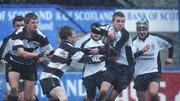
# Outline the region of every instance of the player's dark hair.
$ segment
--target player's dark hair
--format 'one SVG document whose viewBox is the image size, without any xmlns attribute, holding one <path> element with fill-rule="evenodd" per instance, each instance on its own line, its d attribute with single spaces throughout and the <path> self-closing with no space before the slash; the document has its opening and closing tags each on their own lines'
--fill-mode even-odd
<svg viewBox="0 0 180 101">
<path fill-rule="evenodd" d="M 13 26 L 15 26 L 15 22 L 18 21 L 23 21 L 24 19 L 24 17 L 20 15 L 16 16 L 15 16 L 13 20 Z"/>
<path fill-rule="evenodd" d="M 114 21 L 116 17 L 125 17 L 125 15 L 121 12 L 116 12 L 113 14 L 112 21 Z"/>
<path fill-rule="evenodd" d="M 93 23 L 91 25 L 91 32 L 96 33 L 94 34 L 99 34 L 100 31 L 99 31 L 94 28 L 100 28 L 101 24 L 97 22 Z"/>
<path fill-rule="evenodd" d="M 38 19 L 38 17 L 35 13 L 31 12 L 32 13 L 27 13 L 25 16 L 24 20 L 25 24 L 28 24 L 29 23 L 31 19 L 36 20 Z"/>
<path fill-rule="evenodd" d="M 68 26 L 62 26 L 59 33 L 57 34 L 59 34 L 59 38 L 62 40 L 66 40 L 68 36 L 72 35 L 73 31 L 73 28 Z"/>
</svg>

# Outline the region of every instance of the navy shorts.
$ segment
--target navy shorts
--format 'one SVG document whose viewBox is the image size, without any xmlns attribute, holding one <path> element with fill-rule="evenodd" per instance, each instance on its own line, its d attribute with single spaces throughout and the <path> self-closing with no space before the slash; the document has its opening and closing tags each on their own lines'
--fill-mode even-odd
<svg viewBox="0 0 180 101">
<path fill-rule="evenodd" d="M 85 87 L 87 93 L 87 97 L 90 98 L 94 98 L 96 94 L 96 88 L 100 89 L 102 82 L 104 81 L 105 71 L 101 71 L 99 72 L 98 72 L 94 74 L 87 77 L 83 78 L 83 83 Z"/>
<path fill-rule="evenodd" d="M 9 64 L 5 64 L 5 72 L 6 82 L 9 82 L 8 76 L 9 68 Z"/>
<path fill-rule="evenodd" d="M 13 61 L 10 61 L 9 64 L 9 68 L 8 72 L 12 71 L 20 73 L 20 78 L 24 80 L 35 81 L 37 80 L 37 74 L 36 65 L 35 64 L 33 65 L 26 65 L 17 63 Z"/>
<path fill-rule="evenodd" d="M 115 90 L 119 93 L 121 93 L 122 90 L 128 87 L 133 77 L 134 69 L 134 67 L 126 66 L 128 65 L 119 64 L 115 62 L 111 61 L 110 63 L 110 61 L 106 63 L 107 71 L 106 69 L 105 77 L 107 78 L 104 80 L 112 84 Z"/>
<path fill-rule="evenodd" d="M 158 72 L 154 72 L 152 73 L 147 73 L 142 75 L 138 75 L 135 79 L 134 77 L 134 88 L 139 91 L 144 91 L 148 89 L 148 85 L 152 82 L 156 82 L 159 83 L 160 81 L 160 73 Z"/>
<path fill-rule="evenodd" d="M 51 90 L 58 86 L 61 86 L 59 80 L 56 78 L 46 78 L 38 81 L 40 81 L 40 84 L 42 88 L 43 94 L 48 96 L 49 97 L 51 96 L 49 94 Z"/>
</svg>

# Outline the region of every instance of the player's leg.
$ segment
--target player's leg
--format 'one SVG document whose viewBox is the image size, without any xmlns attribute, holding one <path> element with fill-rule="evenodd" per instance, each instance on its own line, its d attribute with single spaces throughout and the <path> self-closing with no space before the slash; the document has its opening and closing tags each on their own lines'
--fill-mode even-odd
<svg viewBox="0 0 180 101">
<path fill-rule="evenodd" d="M 16 99 L 16 100 L 12 100 L 15 101 L 17 100 L 18 97 L 18 93 L 19 87 L 18 89 L 20 77 L 22 76 L 22 72 L 26 72 L 24 71 L 23 71 L 21 67 L 22 67 L 22 64 L 19 64 L 13 61 L 9 61 L 8 76 L 10 87 L 10 93 L 9 91 L 10 97 L 12 95 L 16 95 L 14 96 Z"/>
<path fill-rule="evenodd" d="M 111 90 L 114 81 L 115 75 L 114 76 L 115 72 L 114 74 L 115 71 L 110 69 L 113 65 L 114 64 L 108 63 L 107 66 L 108 67 L 106 71 L 105 72 L 104 77 L 105 77 L 103 82 L 102 83 L 98 94 L 96 98 L 98 100 L 96 101 L 106 100 L 108 96 L 109 92 L 111 92 L 112 88 Z"/>
<path fill-rule="evenodd" d="M 138 99 L 138 101 L 148 101 L 148 95 L 146 91 L 140 91 L 136 90 L 137 95 Z"/>
<path fill-rule="evenodd" d="M 157 82 L 151 82 L 149 85 L 148 92 L 151 98 L 151 101 L 158 101 L 158 97 L 159 83 Z"/>
<path fill-rule="evenodd" d="M 108 97 L 108 100 L 110 101 L 114 101 L 119 94 L 124 90 L 122 89 L 126 89 L 129 85 L 132 79 L 132 76 L 130 79 L 129 72 L 129 66 L 120 64 L 117 63 L 115 72 L 114 73 L 114 77 L 115 77 L 113 86 L 113 90 L 112 91 Z"/>
<path fill-rule="evenodd" d="M 25 101 L 24 92 L 24 82 L 20 82 L 19 85 L 19 89 L 18 93 L 19 91 L 18 97 L 18 101 Z M 34 94 L 33 98 L 37 99 L 34 101 L 39 101 L 36 95 L 36 90 L 37 89 L 33 88 L 33 96 Z"/>
<path fill-rule="evenodd" d="M 108 98 L 107 97 L 108 101 L 115 101 L 116 98 L 122 91 L 124 89 L 122 85 L 123 85 L 123 82 L 121 82 L 121 78 L 117 79 L 116 77 L 116 81 L 113 85 L 113 87 L 111 91 L 110 93 L 109 91 Z M 118 76 L 117 75 L 117 77 L 118 77 Z M 120 80 L 119 81 L 119 79 L 120 79 Z"/>
<path fill-rule="evenodd" d="M 148 86 L 148 79 L 146 75 L 147 74 L 143 75 L 140 75 L 134 78 L 134 89 L 136 89 L 136 93 L 138 98 L 138 101 L 148 101 L 148 96 L 147 92 Z"/>
<path fill-rule="evenodd" d="M 97 85 L 96 87 L 97 81 L 96 79 L 98 75 L 97 74 L 97 73 L 94 74 L 83 78 L 83 83 L 85 87 L 87 95 L 88 96 L 85 96 L 83 101 L 94 101 L 94 100 L 96 93 L 96 89 Z"/>
<path fill-rule="evenodd" d="M 57 99 L 59 99 L 61 101 L 68 101 L 67 95 L 63 87 L 59 86 L 58 86 L 54 88 L 50 91 L 49 95 L 54 98 Z"/>
<path fill-rule="evenodd" d="M 157 95 L 159 87 L 160 75 L 158 72 L 153 72 L 155 73 L 149 73 L 137 76 L 134 80 L 135 84 L 134 87 L 137 91 L 141 91 L 141 92 L 143 91 L 144 93 L 139 93 L 138 97 L 139 95 L 138 99 L 145 98 L 146 98 L 145 100 L 148 98 L 146 97 L 150 95 L 151 99 L 153 101 L 158 101 L 158 97 Z M 146 94 L 145 92 L 146 90 Z M 148 93 L 149 95 L 147 95 Z"/>
<path fill-rule="evenodd" d="M 61 87 L 60 82 L 57 78 L 50 77 L 48 78 L 44 78 L 40 80 L 39 79 L 44 96 L 45 95 L 50 98 L 48 99 L 51 101 L 56 101 L 61 100 L 59 101 L 63 100 L 61 101 L 67 101 L 67 96 L 64 89 Z"/>
<path fill-rule="evenodd" d="M 88 101 L 88 98 L 86 94 L 83 99 L 83 101 Z"/>
<path fill-rule="evenodd" d="M 36 73 L 35 65 L 27 65 L 29 66 L 25 65 L 23 66 L 22 67 L 22 71 L 23 71 L 21 76 L 24 81 L 24 97 L 26 101 L 32 100 L 32 101 L 36 100 L 36 96 L 34 95 L 35 91 L 35 84 L 37 72 Z"/>
<path fill-rule="evenodd" d="M 22 92 L 19 92 L 18 97 L 18 101 L 25 101 L 24 96 L 24 91 L 20 91 Z"/>
<path fill-rule="evenodd" d="M 10 90 L 8 98 L 8 101 L 17 101 L 18 95 L 18 85 L 20 77 L 20 74 L 18 72 L 10 71 L 8 74 L 9 81 L 10 85 Z"/>
<path fill-rule="evenodd" d="M 108 101 L 115 101 L 115 100 L 119 93 L 115 90 L 113 88 L 112 90 L 108 96 Z"/>
<path fill-rule="evenodd" d="M 20 78 L 18 89 L 18 94 L 19 92 L 18 97 L 18 101 L 25 101 L 24 96 L 24 81 L 21 79 Z"/>
<path fill-rule="evenodd" d="M 35 100 L 34 91 L 35 85 L 34 81 L 24 80 L 24 97 L 26 101 L 30 101 L 33 100 L 31 101 Z"/>
<path fill-rule="evenodd" d="M 19 88 L 18 93 L 19 93 L 18 96 L 18 101 L 25 101 L 24 94 L 24 81 L 21 79 L 19 83 L 19 85 L 18 90 Z M 33 88 L 33 95 L 35 96 L 36 95 L 36 91 L 35 90 L 37 89 Z M 39 101 L 38 100 L 37 96 L 35 101 Z"/>
<path fill-rule="evenodd" d="M 107 82 L 108 81 L 103 81 L 101 85 L 100 91 L 99 92 L 96 98 L 97 101 L 102 101 L 107 99 L 108 93 L 110 90 L 112 86 L 111 83 Z"/>
<path fill-rule="evenodd" d="M 7 91 L 4 96 L 4 101 L 7 101 L 8 99 L 8 97 L 10 89 L 9 86 L 10 88 L 8 77 L 9 68 L 9 64 L 5 63 L 4 65 L 5 69 L 5 73 L 6 81 L 6 86 L 8 87 L 7 90 Z"/>
<path fill-rule="evenodd" d="M 156 73 L 151 73 L 149 74 L 150 78 L 148 88 L 148 94 L 150 95 L 151 101 L 158 101 L 158 93 L 159 87 L 160 77 L 160 73 L 158 72 L 154 72 Z"/>
</svg>

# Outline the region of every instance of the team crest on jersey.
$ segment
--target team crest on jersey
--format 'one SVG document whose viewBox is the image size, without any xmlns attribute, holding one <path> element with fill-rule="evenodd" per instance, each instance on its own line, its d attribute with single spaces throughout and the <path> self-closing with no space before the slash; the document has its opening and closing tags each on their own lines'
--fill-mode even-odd
<svg viewBox="0 0 180 101">
<path fill-rule="evenodd" d="M 24 47 L 25 46 L 28 48 L 32 48 L 39 47 L 40 43 L 35 41 L 29 41 L 25 39 L 26 40 L 23 40 Z"/>
<path fill-rule="evenodd" d="M 151 48 L 154 49 L 155 47 L 155 45 L 153 44 L 151 44 Z"/>
</svg>

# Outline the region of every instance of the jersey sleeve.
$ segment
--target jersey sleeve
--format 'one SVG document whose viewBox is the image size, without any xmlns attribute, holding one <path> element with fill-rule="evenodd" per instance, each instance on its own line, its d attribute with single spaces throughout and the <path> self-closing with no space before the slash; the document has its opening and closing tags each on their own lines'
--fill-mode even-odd
<svg viewBox="0 0 180 101">
<path fill-rule="evenodd" d="M 140 56 L 144 53 L 142 50 L 139 50 L 137 45 L 138 45 L 136 40 L 135 39 L 132 43 L 132 51 L 134 56 L 134 60 L 135 59 Z"/>
<path fill-rule="evenodd" d="M 160 50 L 161 50 L 172 47 L 172 45 L 167 41 L 163 39 L 159 38 L 157 38 L 157 42 Z"/>
<path fill-rule="evenodd" d="M 135 39 L 132 43 L 132 52 L 135 53 L 139 51 L 138 49 L 137 42 Z"/>
<path fill-rule="evenodd" d="M 66 44 L 61 44 L 60 48 L 56 49 L 56 50 L 52 58 L 51 57 L 51 61 L 55 63 L 60 62 L 58 63 L 70 65 L 72 60 L 74 60 L 78 62 L 85 63 L 93 63 L 93 61 L 91 57 L 89 57 L 82 52 L 80 48 L 76 48 L 72 46 L 70 46 L 65 43 Z"/>
<path fill-rule="evenodd" d="M 49 52 L 53 50 L 53 49 L 48 40 L 47 37 L 43 38 L 42 36 L 40 39 L 40 48 L 41 46 L 40 50 L 43 52 L 49 51 L 47 52 Z"/>
<path fill-rule="evenodd" d="M 122 34 L 120 38 L 116 43 L 115 46 L 115 50 L 120 51 L 121 49 L 125 44 L 129 46 L 131 43 L 132 45 L 132 40 L 130 38 L 129 32 L 125 29 L 124 28 L 121 32 Z"/>
<path fill-rule="evenodd" d="M 22 40 L 17 38 L 18 39 L 13 40 L 12 48 L 13 50 L 17 50 L 19 48 L 24 48 L 23 43 L 23 41 Z"/>
<path fill-rule="evenodd" d="M 169 55 L 168 56 L 169 58 L 173 58 L 173 51 L 174 49 L 172 43 L 170 43 L 170 42 L 160 38 L 158 38 L 157 43 L 159 43 L 159 49 L 162 50 L 167 48 L 168 50 Z"/>
</svg>

